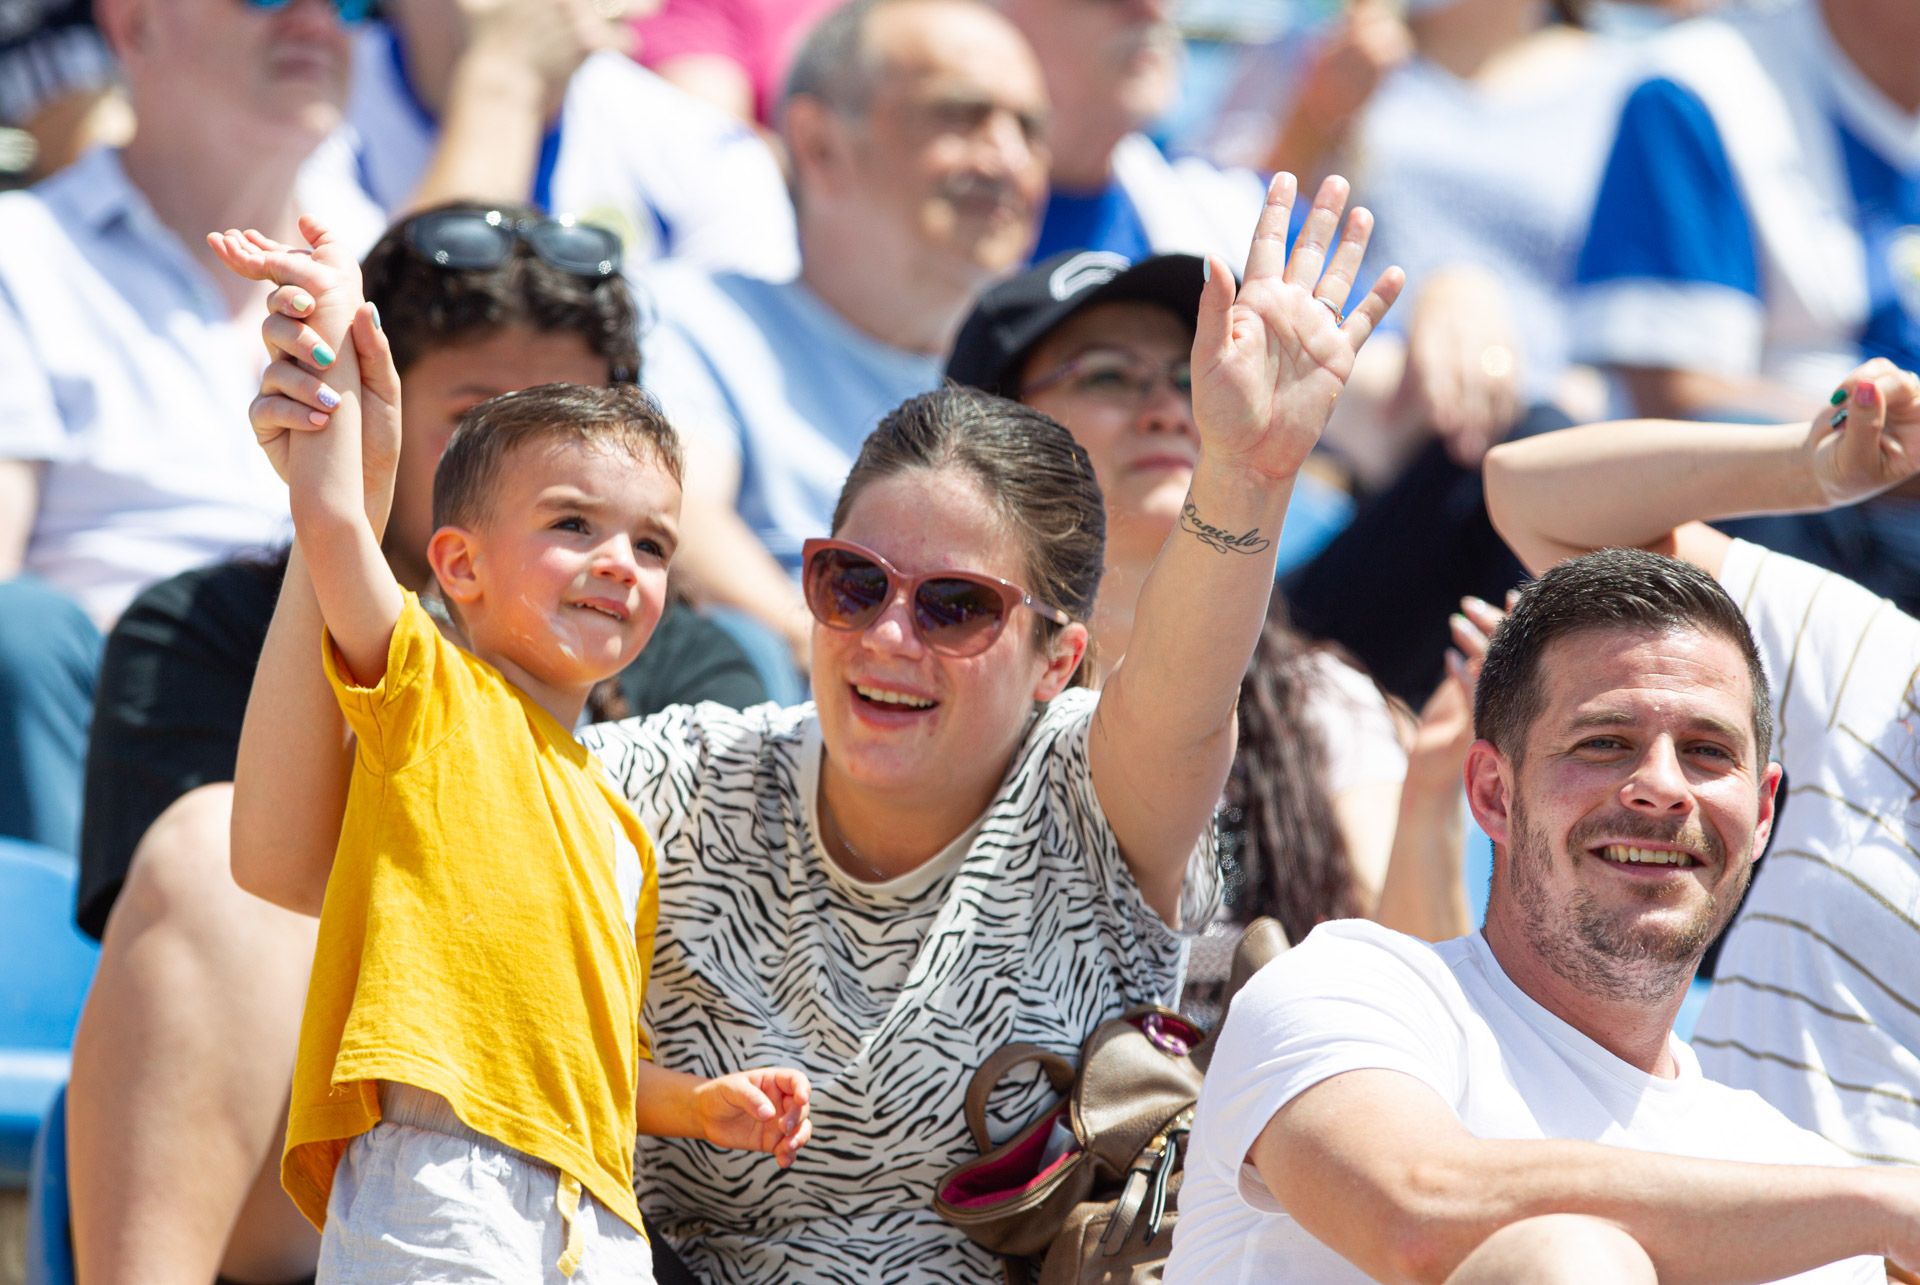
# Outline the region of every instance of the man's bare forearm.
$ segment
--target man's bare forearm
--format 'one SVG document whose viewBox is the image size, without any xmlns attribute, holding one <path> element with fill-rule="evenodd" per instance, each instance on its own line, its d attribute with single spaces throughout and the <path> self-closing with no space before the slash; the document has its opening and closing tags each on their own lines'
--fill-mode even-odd
<svg viewBox="0 0 1920 1285">
<path fill-rule="evenodd" d="M 1338 1075 L 1304 1092 L 1277 1113 L 1255 1143 L 1250 1156 L 1271 1191 L 1306 1230 L 1378 1278 L 1390 1281 L 1441 1281 L 1490 1234 L 1521 1219 L 1552 1213 L 1580 1213 L 1613 1221 L 1631 1234 L 1652 1257 L 1663 1283 L 1768 1282 L 1851 1256 L 1911 1256 L 1920 1231 L 1920 1171 L 1749 1163 L 1691 1158 L 1569 1140 L 1487 1140 L 1470 1135 L 1430 1087 L 1395 1071 L 1373 1070 Z"/>
</svg>

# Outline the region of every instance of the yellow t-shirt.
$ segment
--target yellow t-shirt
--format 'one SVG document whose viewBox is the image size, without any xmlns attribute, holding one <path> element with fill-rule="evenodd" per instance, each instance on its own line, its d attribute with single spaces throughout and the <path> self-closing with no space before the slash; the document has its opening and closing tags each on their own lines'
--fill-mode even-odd
<svg viewBox="0 0 1920 1285">
<path fill-rule="evenodd" d="M 467 1126 L 556 1167 L 635 1229 L 642 1228 L 632 1186 L 637 1061 L 650 1055 L 639 1019 L 658 912 L 653 848 L 642 826 L 588 749 L 497 671 L 444 639 L 410 593 L 390 642 L 386 674 L 375 688 L 355 687 L 339 670 L 330 639 L 323 642 L 325 670 L 358 741 L 339 847 L 327 886 L 296 1064 L 281 1181 L 307 1219 L 322 1226 L 337 1163 L 349 1141 L 380 1120 L 376 1081 L 398 1082 L 441 1095 Z"/>
</svg>

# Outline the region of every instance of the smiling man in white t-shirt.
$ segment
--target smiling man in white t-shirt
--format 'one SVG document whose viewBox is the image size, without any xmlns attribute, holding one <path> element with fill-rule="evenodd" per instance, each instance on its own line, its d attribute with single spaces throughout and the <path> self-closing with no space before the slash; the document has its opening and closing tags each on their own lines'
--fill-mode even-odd
<svg viewBox="0 0 1920 1285">
<path fill-rule="evenodd" d="M 1526 1281 L 1885 1281 L 1883 1254 L 1909 1268 L 1920 1265 L 1920 1171 L 1866 1170 L 1753 1095 L 1708 1081 L 1671 1027 L 1704 950 L 1735 910 L 1772 824 L 1780 768 L 1769 761 L 1773 718 L 1760 657 L 1739 608 L 1708 574 L 1643 550 L 1607 550 L 1562 564 L 1529 588 L 1491 644 L 1481 675 L 1466 778 L 1470 806 L 1496 847 L 1493 883 L 1484 932 L 1433 946 L 1362 922 L 1326 924 L 1250 983 L 1233 1005 L 1197 1113 L 1169 1282 Z"/>
</svg>

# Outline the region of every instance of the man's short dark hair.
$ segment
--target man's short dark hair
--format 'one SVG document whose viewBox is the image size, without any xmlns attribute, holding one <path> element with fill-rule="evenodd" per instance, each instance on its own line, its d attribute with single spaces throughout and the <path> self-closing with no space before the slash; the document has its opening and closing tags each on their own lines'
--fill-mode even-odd
<svg viewBox="0 0 1920 1285">
<path fill-rule="evenodd" d="M 492 502 L 514 452 L 543 443 L 570 442 L 622 451 L 639 461 L 657 463 L 678 482 L 682 475 L 682 456 L 677 436 L 651 396 L 635 385 L 589 386 L 559 383 L 498 395 L 474 407 L 463 416 L 438 463 L 433 488 L 433 527 L 480 525 L 490 516 Z"/>
<path fill-rule="evenodd" d="M 1543 655 L 1553 641 L 1590 630 L 1625 627 L 1657 632 L 1685 629 L 1721 636 L 1734 643 L 1746 661 L 1752 692 L 1752 720 L 1758 765 L 1769 761 L 1773 726 L 1770 690 L 1758 650 L 1742 611 L 1713 577 L 1689 563 L 1638 548 L 1603 549 L 1562 563 L 1524 589 L 1519 600 L 1491 640 L 1478 681 L 1474 714 L 1476 735 L 1490 741 L 1512 760 L 1522 757 L 1532 725 L 1546 703 L 1539 675 Z"/>
<path fill-rule="evenodd" d="M 395 223 L 381 237 L 362 263 L 364 293 L 377 307 L 399 371 L 404 376 L 417 359 L 442 348 L 482 340 L 499 331 L 517 327 L 540 333 L 575 333 L 608 364 L 608 383 L 638 383 L 641 364 L 637 315 L 631 292 L 620 274 L 598 279 L 578 276 L 536 258 L 522 242 L 502 265 L 493 268 L 457 269 L 441 267 L 420 256 L 406 241 L 407 229 L 417 217 L 448 211 L 480 213 L 497 210 L 511 219 L 540 219 L 542 212 L 524 205 L 459 201 L 435 206 Z"/>
</svg>

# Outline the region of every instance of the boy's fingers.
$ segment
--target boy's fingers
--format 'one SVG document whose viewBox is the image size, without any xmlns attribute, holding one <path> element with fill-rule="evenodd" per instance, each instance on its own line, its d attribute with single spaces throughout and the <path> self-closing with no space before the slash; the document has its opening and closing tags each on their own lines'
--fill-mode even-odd
<svg viewBox="0 0 1920 1285">
<path fill-rule="evenodd" d="M 324 248 L 333 240 L 330 228 L 323 220 L 313 214 L 304 214 L 299 217 L 299 230 L 316 252 Z"/>
<path fill-rule="evenodd" d="M 729 1094 L 737 1105 L 750 1112 L 755 1118 L 764 1121 L 773 1119 L 778 1113 L 772 1102 L 764 1092 L 750 1080 L 743 1078 L 736 1078 L 729 1081 Z"/>
<path fill-rule="evenodd" d="M 264 257 L 259 251 L 239 238 L 235 232 L 207 233 L 206 241 L 208 246 L 227 267 L 242 277 L 253 280 L 265 279 L 266 273 Z"/>
<path fill-rule="evenodd" d="M 810 1141 L 812 1131 L 811 1120 L 802 1122 L 799 1128 L 780 1142 L 776 1148 L 776 1155 L 783 1167 L 791 1164 L 796 1157 L 798 1151 Z"/>
</svg>

